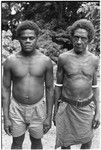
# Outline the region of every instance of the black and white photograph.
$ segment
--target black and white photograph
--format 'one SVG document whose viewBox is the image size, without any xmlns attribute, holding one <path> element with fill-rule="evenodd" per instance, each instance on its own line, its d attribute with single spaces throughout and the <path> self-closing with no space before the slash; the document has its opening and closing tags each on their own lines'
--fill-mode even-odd
<svg viewBox="0 0 101 150">
<path fill-rule="evenodd" d="M 72 149 L 76 150 L 85 149 L 101 149 L 101 109 L 100 86 L 100 0 L 90 1 L 80 0 L 82 1 L 69 1 L 71 0 L 63 1 L 26 1 L 16 0 L 14 1 L 0 1 L 1 13 L 1 149 L 4 150 L 16 149 L 30 150 L 41 149 L 46 150 L 48 149 L 53 150 Z"/>
</svg>

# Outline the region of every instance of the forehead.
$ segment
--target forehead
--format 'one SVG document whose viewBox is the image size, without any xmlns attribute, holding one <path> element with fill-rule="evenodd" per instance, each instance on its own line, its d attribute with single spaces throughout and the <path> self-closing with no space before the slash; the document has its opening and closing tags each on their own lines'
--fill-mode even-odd
<svg viewBox="0 0 101 150">
<path fill-rule="evenodd" d="M 74 35 L 86 36 L 87 38 L 88 34 L 87 30 L 80 28 L 79 28 L 74 31 Z"/>
<path fill-rule="evenodd" d="M 21 31 L 20 35 L 23 36 L 36 36 L 35 31 L 33 30 L 27 29 L 22 31 Z"/>
</svg>

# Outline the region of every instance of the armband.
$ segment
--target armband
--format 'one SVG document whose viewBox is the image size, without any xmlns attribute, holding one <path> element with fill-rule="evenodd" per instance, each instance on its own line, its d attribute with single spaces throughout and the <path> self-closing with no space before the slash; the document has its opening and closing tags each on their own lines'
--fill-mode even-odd
<svg viewBox="0 0 101 150">
<path fill-rule="evenodd" d="M 99 86 L 97 85 L 92 85 L 92 88 L 97 88 Z"/>
<path fill-rule="evenodd" d="M 53 83 L 56 85 L 54 86 L 61 87 L 64 85 L 62 84 Z"/>
</svg>

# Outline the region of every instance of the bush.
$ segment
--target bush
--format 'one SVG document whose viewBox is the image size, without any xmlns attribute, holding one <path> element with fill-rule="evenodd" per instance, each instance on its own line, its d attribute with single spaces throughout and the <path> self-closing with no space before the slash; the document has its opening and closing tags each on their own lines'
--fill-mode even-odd
<svg viewBox="0 0 101 150">
<path fill-rule="evenodd" d="M 10 30 L 6 31 L 3 30 L 2 33 L 2 64 L 8 56 L 13 53 L 17 53 L 16 52 L 21 50 L 20 44 L 19 41 L 14 39 L 13 41 L 12 38 L 12 34 Z"/>
</svg>

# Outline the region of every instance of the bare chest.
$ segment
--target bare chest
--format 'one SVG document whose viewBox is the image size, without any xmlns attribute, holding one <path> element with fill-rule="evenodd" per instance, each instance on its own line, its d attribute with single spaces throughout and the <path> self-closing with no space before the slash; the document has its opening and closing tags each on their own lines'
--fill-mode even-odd
<svg viewBox="0 0 101 150">
<path fill-rule="evenodd" d="M 71 58 L 72 59 L 67 59 L 69 60 L 65 63 L 64 68 L 65 71 L 67 75 L 77 75 L 81 74 L 87 76 L 93 76 L 93 74 L 95 70 L 94 65 L 92 61 L 93 60 L 88 59 L 90 58 L 83 59 Z"/>
<path fill-rule="evenodd" d="M 26 76 L 29 75 L 33 77 L 39 77 L 43 76 L 43 75 L 45 71 L 45 66 L 44 61 L 40 60 L 17 60 L 17 62 L 16 60 L 12 66 L 12 71 L 11 69 L 13 77 L 16 77 L 21 78 Z"/>
</svg>

